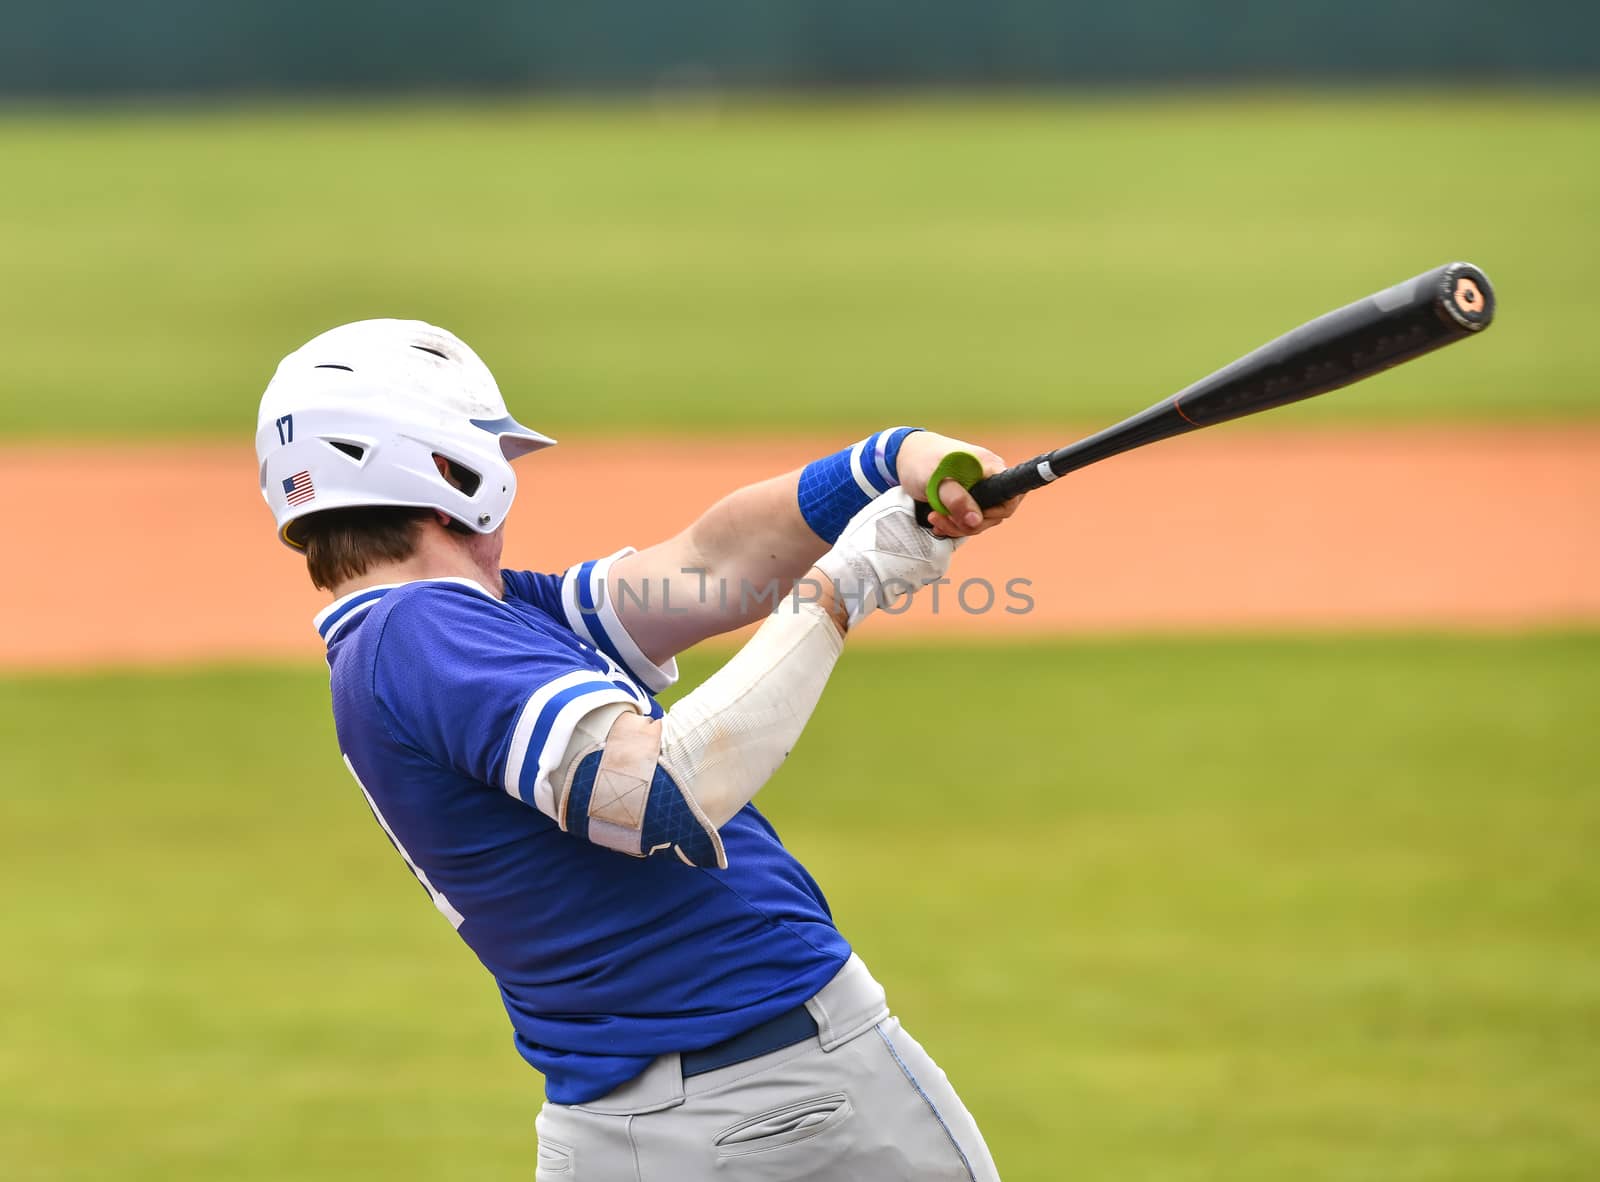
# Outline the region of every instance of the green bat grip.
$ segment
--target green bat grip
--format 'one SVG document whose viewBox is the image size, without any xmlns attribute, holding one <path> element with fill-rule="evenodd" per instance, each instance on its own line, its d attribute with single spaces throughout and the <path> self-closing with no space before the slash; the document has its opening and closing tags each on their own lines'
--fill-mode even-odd
<svg viewBox="0 0 1600 1182">
<path fill-rule="evenodd" d="M 931 474 L 927 485 L 928 503 L 933 511 L 948 515 L 949 511 L 940 498 L 938 490 L 943 480 L 952 479 L 965 488 L 971 489 L 983 476 L 982 464 L 979 459 L 969 452 L 955 451 L 944 456 Z"/>
</svg>

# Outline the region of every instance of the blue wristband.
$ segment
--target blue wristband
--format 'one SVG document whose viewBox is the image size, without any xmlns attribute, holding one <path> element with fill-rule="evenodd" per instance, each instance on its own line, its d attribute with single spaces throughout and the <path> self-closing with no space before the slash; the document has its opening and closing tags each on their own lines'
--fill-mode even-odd
<svg viewBox="0 0 1600 1182">
<path fill-rule="evenodd" d="M 806 465 L 800 476 L 797 502 L 804 520 L 819 537 L 831 544 L 835 542 L 849 520 L 870 501 L 899 485 L 897 459 L 905 438 L 920 428 L 896 427 L 877 432 L 852 446 Z"/>
</svg>

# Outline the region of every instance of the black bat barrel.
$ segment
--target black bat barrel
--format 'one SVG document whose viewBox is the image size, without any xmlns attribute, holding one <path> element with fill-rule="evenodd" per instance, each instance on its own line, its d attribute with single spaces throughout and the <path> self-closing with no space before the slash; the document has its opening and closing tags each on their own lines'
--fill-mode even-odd
<svg viewBox="0 0 1600 1182">
<path fill-rule="evenodd" d="M 1496 305 L 1493 290 L 1484 272 L 1469 263 L 1449 263 L 1306 323 L 1246 355 L 1165 400 L 1097 434 L 978 482 L 971 490 L 979 504 L 986 507 L 1037 488 L 1062 475 L 1098 461 L 1159 440 L 1329 392 L 1481 331 L 1491 323 Z"/>
</svg>

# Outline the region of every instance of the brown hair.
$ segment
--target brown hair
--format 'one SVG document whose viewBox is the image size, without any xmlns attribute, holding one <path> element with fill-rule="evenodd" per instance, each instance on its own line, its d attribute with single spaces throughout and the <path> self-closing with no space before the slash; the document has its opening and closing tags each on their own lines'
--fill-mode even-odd
<svg viewBox="0 0 1600 1182">
<path fill-rule="evenodd" d="M 415 553 L 419 524 L 431 514 L 431 510 L 382 506 L 330 510 L 312 514 L 295 522 L 292 527 L 293 540 L 303 545 L 310 579 L 317 588 L 330 591 L 339 583 L 366 573 L 376 562 L 403 561 Z"/>
</svg>

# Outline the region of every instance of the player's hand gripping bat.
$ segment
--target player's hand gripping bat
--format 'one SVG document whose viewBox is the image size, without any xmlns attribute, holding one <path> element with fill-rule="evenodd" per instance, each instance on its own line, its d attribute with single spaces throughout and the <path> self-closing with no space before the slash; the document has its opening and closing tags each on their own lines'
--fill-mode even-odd
<svg viewBox="0 0 1600 1182">
<path fill-rule="evenodd" d="M 1301 325 L 1157 404 L 1097 434 L 984 478 L 977 458 L 963 451 L 943 458 L 928 483 L 929 502 L 934 511 L 945 512 L 936 490 L 949 477 L 971 490 L 980 507 L 988 507 L 1033 490 L 1095 462 L 1159 440 L 1330 392 L 1480 332 L 1491 324 L 1495 310 L 1495 296 L 1485 273 L 1469 263 L 1449 263 Z M 920 511 L 926 525 L 927 508 Z"/>
</svg>

